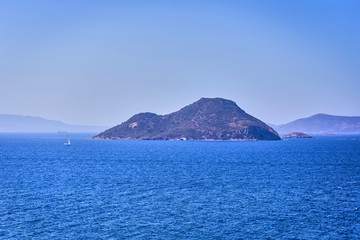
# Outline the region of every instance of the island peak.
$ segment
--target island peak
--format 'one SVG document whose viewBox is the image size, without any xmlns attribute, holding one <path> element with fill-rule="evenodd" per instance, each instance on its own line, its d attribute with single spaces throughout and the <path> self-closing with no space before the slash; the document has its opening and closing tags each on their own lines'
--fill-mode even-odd
<svg viewBox="0 0 360 240">
<path fill-rule="evenodd" d="M 201 98 L 201 99 L 177 111 L 166 115 L 158 115 L 154 113 L 141 113 L 135 115 L 125 122 L 107 130 L 94 137 L 94 139 L 120 139 L 143 140 L 281 140 L 276 131 L 258 119 L 248 114 L 243 110 L 233 101 L 221 98 Z"/>
</svg>

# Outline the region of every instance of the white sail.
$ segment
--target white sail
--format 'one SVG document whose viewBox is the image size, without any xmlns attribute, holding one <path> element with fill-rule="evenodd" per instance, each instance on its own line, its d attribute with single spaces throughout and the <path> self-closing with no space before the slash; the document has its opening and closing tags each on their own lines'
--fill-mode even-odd
<svg viewBox="0 0 360 240">
<path fill-rule="evenodd" d="M 68 139 L 67 142 L 64 143 L 65 146 L 70 146 L 71 144 L 68 132 L 64 132 L 58 131 L 59 134 L 62 133 L 66 134 Z"/>
<path fill-rule="evenodd" d="M 67 143 L 64 143 L 64 145 L 68 146 L 72 145 L 71 144 L 69 136 L 68 139 Z"/>
</svg>

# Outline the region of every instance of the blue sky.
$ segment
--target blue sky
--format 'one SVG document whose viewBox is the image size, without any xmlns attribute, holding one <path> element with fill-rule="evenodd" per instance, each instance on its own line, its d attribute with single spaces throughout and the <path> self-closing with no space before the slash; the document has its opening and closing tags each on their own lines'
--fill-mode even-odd
<svg viewBox="0 0 360 240">
<path fill-rule="evenodd" d="M 113 125 L 126 120 L 135 113 L 148 111 L 163 114 L 172 112 L 203 97 L 223 97 L 233 100 L 247 112 L 266 122 L 282 123 L 321 112 L 339 115 L 360 115 L 360 46 L 360 26 L 359 1 L 202 1 L 34 1 L 0 1 L 0 113 L 6 113 L 38 116 L 76 124 Z"/>
</svg>

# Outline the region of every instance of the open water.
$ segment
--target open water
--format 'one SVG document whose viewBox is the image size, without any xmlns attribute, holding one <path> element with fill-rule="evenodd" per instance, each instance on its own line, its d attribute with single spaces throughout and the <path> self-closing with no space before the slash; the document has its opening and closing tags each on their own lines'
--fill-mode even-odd
<svg viewBox="0 0 360 240">
<path fill-rule="evenodd" d="M 360 239 L 360 136 L 320 137 L 312 139 L 294 139 L 282 141 L 234 142 L 164 141 L 116 141 L 90 140 L 91 135 L 71 135 L 72 146 L 63 146 L 67 139 L 59 134 L 0 134 L 0 239 Z"/>
</svg>

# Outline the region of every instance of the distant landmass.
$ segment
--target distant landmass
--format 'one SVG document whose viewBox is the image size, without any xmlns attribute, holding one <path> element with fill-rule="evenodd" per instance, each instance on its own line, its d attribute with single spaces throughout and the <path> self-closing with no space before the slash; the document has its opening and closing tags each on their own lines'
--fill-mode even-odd
<svg viewBox="0 0 360 240">
<path fill-rule="evenodd" d="M 43 118 L 30 116 L 16 115 L 4 114 L 0 114 L 0 132 L 15 132 L 19 133 L 24 132 L 55 132 L 59 131 L 74 132 L 83 132 L 94 133 L 102 131 L 108 127 L 102 126 L 94 126 L 72 125 L 66 124 L 60 121 L 48 120 Z"/>
<path fill-rule="evenodd" d="M 292 132 L 292 133 L 285 135 L 281 136 L 281 138 L 284 138 L 282 139 L 287 138 L 311 138 L 313 137 L 309 135 L 304 133 L 298 132 Z"/>
<path fill-rule="evenodd" d="M 360 134 L 360 117 L 340 116 L 331 115 L 325 114 L 318 114 L 305 118 L 299 119 L 286 124 L 278 125 L 274 125 L 270 124 L 276 131 L 282 134 L 285 134 L 293 132 L 301 132 L 309 134 Z"/>
<path fill-rule="evenodd" d="M 203 98 L 198 101 L 185 107 L 178 111 L 167 115 L 158 115 L 154 113 L 142 113 L 135 115 L 125 122 L 107 130 L 94 137 L 94 139 L 118 139 L 141 140 L 281 140 L 276 131 L 260 120 L 248 114 L 238 106 L 233 101 L 220 98 Z"/>
</svg>

